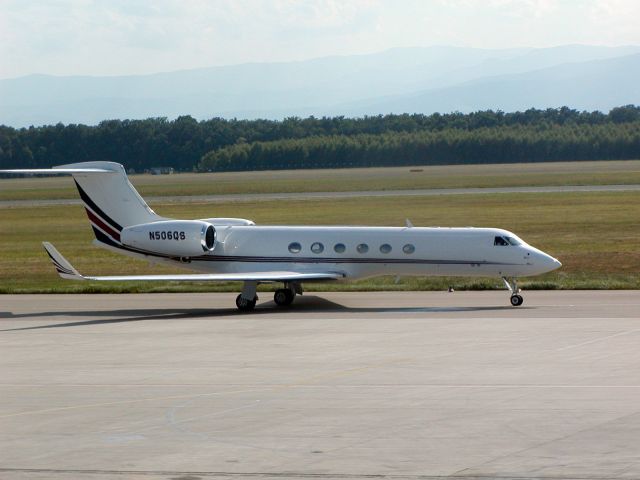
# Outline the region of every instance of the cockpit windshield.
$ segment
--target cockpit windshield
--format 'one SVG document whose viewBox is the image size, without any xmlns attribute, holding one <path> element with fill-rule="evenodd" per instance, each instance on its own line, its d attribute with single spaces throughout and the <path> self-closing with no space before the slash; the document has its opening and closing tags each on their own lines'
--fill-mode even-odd
<svg viewBox="0 0 640 480">
<path fill-rule="evenodd" d="M 514 237 L 510 236 L 495 236 L 494 241 L 494 246 L 517 246 L 522 245 L 522 242 L 518 239 Z"/>
<path fill-rule="evenodd" d="M 522 242 L 518 239 L 514 237 L 510 236 L 508 237 L 506 237 L 509 242 L 510 245 L 517 246 L 522 245 Z"/>
</svg>

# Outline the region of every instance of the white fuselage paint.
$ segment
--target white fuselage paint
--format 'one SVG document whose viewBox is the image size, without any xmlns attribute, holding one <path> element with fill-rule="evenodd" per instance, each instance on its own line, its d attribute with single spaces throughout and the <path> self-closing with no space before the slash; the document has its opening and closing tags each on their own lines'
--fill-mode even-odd
<svg viewBox="0 0 640 480">
<path fill-rule="evenodd" d="M 511 305 L 522 305 L 515 278 L 542 274 L 559 268 L 561 264 L 554 258 L 520 240 L 516 235 L 502 229 L 482 228 L 364 227 L 258 226 L 247 220 L 228 218 L 214 218 L 199 220 L 178 220 L 161 217 L 150 208 L 128 180 L 123 165 L 110 162 L 86 162 L 47 169 L 12 170 L 8 173 L 50 173 L 72 174 L 95 236 L 95 244 L 119 253 L 160 263 L 182 266 L 205 274 L 178 275 L 174 274 L 102 276 L 83 276 L 47 241 L 43 245 L 60 276 L 67 279 L 105 281 L 244 281 L 243 291 L 236 300 L 237 307 L 246 312 L 255 307 L 257 283 L 282 282 L 287 288 L 276 291 L 274 299 L 278 305 L 290 304 L 296 292 L 301 292 L 300 282 L 363 278 L 382 275 L 405 276 L 449 276 L 502 277 L 512 294 Z"/>
<path fill-rule="evenodd" d="M 361 278 L 382 275 L 490 276 L 505 277 L 517 277 L 537 275 L 556 269 L 560 264 L 556 259 L 527 244 L 498 246 L 493 244 L 496 236 L 507 236 L 521 240 L 515 235 L 505 230 L 486 228 L 356 227 L 238 226 L 216 226 L 217 240 L 214 251 L 191 259 L 184 267 L 204 272 L 231 273 L 282 270 L 304 273 L 321 271 L 341 273 L 346 278 Z M 324 247 L 322 252 L 314 253 L 310 247 L 318 241 Z M 299 253 L 292 253 L 288 247 L 295 242 L 301 246 Z M 391 252 L 383 253 L 380 248 L 384 243 L 391 246 Z M 404 253 L 404 245 L 411 245 L 416 249 L 411 253 Z M 359 244 L 366 244 L 369 250 L 364 253 L 358 251 Z M 336 244 L 344 244 L 344 252 L 335 251 Z"/>
</svg>

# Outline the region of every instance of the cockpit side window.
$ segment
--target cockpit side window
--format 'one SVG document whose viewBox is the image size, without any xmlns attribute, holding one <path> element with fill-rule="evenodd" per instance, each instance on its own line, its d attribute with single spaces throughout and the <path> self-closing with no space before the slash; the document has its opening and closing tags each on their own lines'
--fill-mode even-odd
<svg viewBox="0 0 640 480">
<path fill-rule="evenodd" d="M 508 246 L 510 245 L 507 239 L 501 236 L 496 236 L 494 239 L 494 246 Z"/>
</svg>

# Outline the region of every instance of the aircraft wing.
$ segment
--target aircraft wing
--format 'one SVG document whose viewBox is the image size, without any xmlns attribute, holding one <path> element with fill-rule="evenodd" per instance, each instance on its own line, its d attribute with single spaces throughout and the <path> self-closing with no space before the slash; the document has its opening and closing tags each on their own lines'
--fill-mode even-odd
<svg viewBox="0 0 640 480">
<path fill-rule="evenodd" d="M 225 273 L 217 274 L 173 274 L 151 275 L 109 276 L 101 276 L 95 277 L 82 275 L 63 257 L 51 243 L 43 242 L 43 246 L 53 263 L 60 277 L 67 279 L 78 280 L 105 281 L 245 281 L 268 282 L 309 281 L 337 280 L 344 278 L 344 274 L 333 272 L 304 273 L 283 271 L 249 272 L 229 274 Z"/>
</svg>

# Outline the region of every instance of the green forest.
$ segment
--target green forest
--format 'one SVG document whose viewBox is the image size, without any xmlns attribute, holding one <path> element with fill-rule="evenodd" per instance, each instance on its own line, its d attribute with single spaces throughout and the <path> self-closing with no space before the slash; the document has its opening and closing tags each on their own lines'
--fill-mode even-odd
<svg viewBox="0 0 640 480">
<path fill-rule="evenodd" d="M 334 117 L 287 118 L 283 120 L 245 120 L 216 118 L 200 121 L 186 115 L 173 120 L 152 118 L 142 120 L 106 120 L 95 126 L 62 124 L 17 129 L 0 125 L 0 168 L 38 168 L 85 161 L 114 161 L 124 164 L 127 169 L 140 172 L 156 167 L 172 167 L 177 171 L 233 171 L 248 170 L 451 164 L 503 163 L 640 158 L 640 107 L 630 105 L 614 108 L 609 113 L 578 111 L 566 107 L 542 110 L 532 109 L 522 112 L 481 111 L 472 113 L 383 115 L 358 118 Z"/>
</svg>

